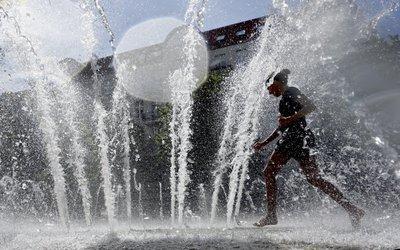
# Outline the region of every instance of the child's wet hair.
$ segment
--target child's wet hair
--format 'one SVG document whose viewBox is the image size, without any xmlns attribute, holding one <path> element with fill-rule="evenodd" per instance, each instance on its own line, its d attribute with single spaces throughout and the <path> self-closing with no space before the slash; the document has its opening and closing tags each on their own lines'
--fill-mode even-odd
<svg viewBox="0 0 400 250">
<path fill-rule="evenodd" d="M 274 80 L 275 81 L 281 82 L 283 84 L 287 85 L 288 79 L 288 75 L 291 73 L 289 69 L 284 69 L 279 72 L 279 73 L 275 75 Z"/>
</svg>

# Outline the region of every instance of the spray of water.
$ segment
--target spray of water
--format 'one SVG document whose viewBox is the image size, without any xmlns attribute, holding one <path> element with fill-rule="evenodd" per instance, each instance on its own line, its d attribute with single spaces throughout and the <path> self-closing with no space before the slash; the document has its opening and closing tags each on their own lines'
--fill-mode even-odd
<svg viewBox="0 0 400 250">
<path fill-rule="evenodd" d="M 99 142 L 99 152 L 101 169 L 101 173 L 103 180 L 104 193 L 108 219 L 111 230 L 113 230 L 115 222 L 114 215 L 115 217 L 115 195 L 112 189 L 111 176 L 111 166 L 108 158 L 109 144 L 109 139 L 107 133 L 107 128 L 105 120 L 107 116 L 107 112 L 101 102 L 100 83 L 98 75 L 97 57 L 93 55 L 91 62 L 91 66 L 93 73 L 95 96 L 93 106 L 94 104 L 94 118 L 97 122 L 96 130 L 96 137 Z M 84 10 L 84 14 L 83 17 L 85 25 L 86 36 L 83 40 L 85 46 L 88 52 L 92 53 L 97 42 L 95 35 L 93 24 L 95 16 L 91 8 L 90 2 L 82 0 L 81 5 Z"/>
<path fill-rule="evenodd" d="M 112 142 L 113 146 L 120 151 L 122 151 L 123 165 L 123 173 L 125 185 L 126 200 L 127 210 L 127 216 L 130 222 L 132 218 L 131 178 L 130 161 L 130 149 L 131 139 L 133 145 L 135 145 L 134 138 L 129 135 L 130 114 L 129 109 L 129 103 L 127 100 L 127 94 L 125 89 L 122 83 L 124 80 L 124 73 L 126 70 L 126 65 L 118 62 L 118 57 L 114 57 L 114 60 L 116 60 L 115 64 L 118 64 L 117 71 L 117 83 L 113 94 L 112 109 L 112 124 L 114 136 Z M 113 157 L 116 158 L 116 152 Z"/>
<path fill-rule="evenodd" d="M 211 211 L 211 223 L 213 223 L 216 217 L 218 201 L 219 193 L 222 184 L 222 180 L 223 176 L 226 172 L 228 167 L 228 154 L 229 140 L 232 136 L 233 130 L 233 126 L 235 122 L 234 114 L 236 113 L 234 102 L 237 97 L 239 91 L 235 89 L 234 92 L 229 100 L 227 107 L 228 107 L 224 125 L 223 132 L 219 149 L 217 153 L 216 167 L 216 171 L 214 173 L 214 180 L 213 187 L 214 187 L 212 196 Z"/>
<path fill-rule="evenodd" d="M 99 143 L 99 150 L 101 169 L 101 173 L 103 180 L 103 184 L 105 200 L 109 224 L 112 231 L 115 224 L 115 194 L 112 188 L 111 177 L 112 177 L 111 170 L 111 165 L 108 158 L 109 144 L 109 138 L 107 134 L 107 126 L 105 122 L 107 116 L 107 112 L 101 102 L 100 87 L 100 82 L 96 73 L 94 73 L 95 90 L 94 109 L 94 116 L 97 121 L 97 131 L 96 136 Z M 97 70 L 96 58 L 93 58 L 91 62 L 92 68 L 96 72 Z"/>
<path fill-rule="evenodd" d="M 51 99 L 48 92 L 49 86 L 52 82 L 48 79 L 44 64 L 42 63 L 41 59 L 35 51 L 33 44 L 28 37 L 22 34 L 20 27 L 16 19 L 8 14 L 8 13 L 5 9 L 1 8 L 1 11 L 3 15 L 2 28 L 3 28 L 7 38 L 9 38 L 11 43 L 16 45 L 18 56 L 24 58 L 18 60 L 24 65 L 17 65 L 15 66 L 23 68 L 25 73 L 33 80 L 33 90 L 35 94 L 38 111 L 40 113 L 39 122 L 39 126 L 43 134 L 47 156 L 54 182 L 54 192 L 56 197 L 58 210 L 60 217 L 61 223 L 65 226 L 69 227 L 69 220 L 68 207 L 66 195 L 66 188 L 65 184 L 64 171 L 60 163 L 60 156 L 61 150 L 58 145 L 58 135 L 56 129 L 56 124 L 52 116 L 51 106 L 52 107 Z"/>
<path fill-rule="evenodd" d="M 126 92 L 121 83 L 119 82 L 123 80 L 123 70 L 125 70 L 124 65 L 119 65 L 117 72 L 117 80 L 118 82 L 115 88 L 113 95 L 113 104 L 111 112 L 112 118 L 112 130 L 114 135 L 112 140 L 110 144 L 114 147 L 113 156 L 113 164 L 116 165 L 115 160 L 119 151 L 123 160 L 122 163 L 123 174 L 123 178 L 125 183 L 125 188 L 127 211 L 127 216 L 130 222 L 132 218 L 132 208 L 131 185 L 130 155 L 131 152 L 130 147 L 130 143 L 135 144 L 134 139 L 129 134 L 130 115 L 129 110 L 129 104 L 127 100 Z"/>
<path fill-rule="evenodd" d="M 66 190 L 64 174 L 63 169 L 61 165 L 59 156 L 61 151 L 57 144 L 58 143 L 56 130 L 55 132 L 56 125 L 51 116 L 51 112 L 49 108 L 49 104 L 47 100 L 46 95 L 45 81 L 40 81 L 36 83 L 36 84 L 34 89 L 38 100 L 40 100 L 41 105 L 37 105 L 42 116 L 39 125 L 44 135 L 44 140 L 46 144 L 47 157 L 49 161 L 52 175 L 54 180 L 54 189 L 56 196 L 57 204 L 60 217 L 62 224 L 69 227 L 69 221 L 68 208 L 66 196 Z"/>
<path fill-rule="evenodd" d="M 131 180 L 130 159 L 130 145 L 128 124 L 129 122 L 129 118 L 128 114 L 125 113 L 123 121 L 122 121 L 124 129 L 123 130 L 123 134 L 124 142 L 123 146 L 124 150 L 124 174 L 125 188 L 127 207 L 127 216 L 130 222 L 132 219 L 132 207 L 131 186 Z"/>
<path fill-rule="evenodd" d="M 111 28 L 107 15 L 99 0 L 94 0 L 95 6 L 102 20 L 104 27 L 109 35 L 110 37 L 109 43 L 113 52 L 114 54 L 116 50 L 115 43 L 115 37 L 114 33 Z"/>
<path fill-rule="evenodd" d="M 133 175 L 134 187 L 135 189 L 138 193 L 138 211 L 140 219 L 143 220 L 144 216 L 144 213 L 142 203 L 142 188 L 141 183 L 138 183 L 136 177 L 137 171 L 134 167 L 133 171 Z"/>
<path fill-rule="evenodd" d="M 345 79 L 341 78 L 337 62 L 356 49 L 355 43 L 363 39 L 363 33 L 366 23 L 353 15 L 355 4 L 347 2 L 321 1 L 316 0 L 303 3 L 298 10 L 291 10 L 285 1 L 273 1 L 274 9 L 266 22 L 264 30 L 259 40 L 259 48 L 244 70 L 240 68 L 234 72 L 228 81 L 232 83 L 232 89 L 229 93 L 228 102 L 232 108 L 228 108 L 226 118 L 221 147 L 218 153 L 218 161 L 224 161 L 229 163 L 231 167 L 229 177 L 229 190 L 227 206 L 227 223 L 230 224 L 232 216 L 239 214 L 244 184 L 247 178 L 249 158 L 252 153 L 252 145 L 257 136 L 261 114 L 268 114 L 262 118 L 268 126 L 276 123 L 274 115 L 276 105 L 271 99 L 262 97 L 265 91 L 260 91 L 268 74 L 277 69 L 290 68 L 294 73 L 291 77 L 292 83 L 299 84 L 303 91 L 311 94 L 311 98 L 324 110 L 333 110 L 325 100 L 329 98 L 336 100 L 337 108 L 339 103 L 344 104 L 336 116 L 345 117 L 344 109 L 350 109 L 349 100 L 351 92 Z M 362 168 L 363 164 L 370 166 L 379 166 L 390 172 L 390 158 L 387 152 L 382 154 L 377 149 L 370 149 L 364 151 L 364 155 L 360 155 L 358 168 Z M 211 219 L 214 219 L 218 202 L 218 191 L 221 185 L 221 174 L 225 172 L 227 168 L 226 163 L 218 166 L 215 177 Z M 343 124 L 339 124 L 345 131 L 344 136 L 353 136 L 354 131 L 358 131 L 360 138 L 364 136 L 359 130 L 344 123 L 342 118 Z M 322 158 L 324 162 L 332 161 L 332 157 L 321 148 Z M 383 181 L 380 187 L 373 192 L 377 193 L 385 188 Z M 368 176 L 358 181 L 368 182 L 372 176 Z M 350 176 L 354 174 L 342 170 L 342 164 L 339 169 Z M 233 147 L 224 149 L 229 142 Z M 372 155 L 379 156 L 379 160 L 373 159 Z M 342 89 L 341 93 L 335 94 L 337 89 Z M 373 133 L 379 132 L 373 129 Z"/>
<path fill-rule="evenodd" d="M 235 214 L 238 213 L 242 196 L 242 192 L 247 175 L 248 169 L 249 158 L 252 152 L 252 146 L 257 136 L 257 130 L 264 91 L 259 91 L 260 85 L 264 80 L 268 74 L 274 71 L 276 67 L 275 60 L 277 55 L 282 49 L 289 38 L 273 39 L 262 36 L 260 41 L 259 50 L 249 63 L 243 72 L 239 72 L 233 76 L 233 81 L 240 84 L 243 88 L 235 88 L 234 97 L 234 101 L 243 100 L 243 109 L 239 112 L 243 119 L 238 120 L 237 129 L 235 133 L 231 132 L 223 133 L 227 135 L 233 134 L 234 147 L 235 153 L 231 162 L 232 170 L 229 176 L 229 190 L 227 208 L 227 223 L 230 224 L 234 212 L 235 202 L 236 204 Z M 228 113 L 227 117 L 234 117 L 234 115 Z M 274 46 L 274 49 L 269 50 L 268 46 Z M 232 112 L 236 110 L 232 108 L 227 111 Z M 230 138 L 223 138 L 223 141 Z M 268 27 L 269 23 L 264 26 Z M 271 62 L 266 65 L 267 61 Z M 271 23 L 272 27 L 275 24 Z"/>
<path fill-rule="evenodd" d="M 170 125 L 171 150 L 171 156 L 170 163 L 171 161 L 170 174 L 170 181 L 171 203 L 171 219 L 172 223 L 175 223 L 175 219 L 176 213 L 175 209 L 176 207 L 176 186 L 177 176 L 176 153 L 176 149 L 178 144 L 177 131 L 176 133 L 177 119 L 177 103 L 174 103 L 174 100 L 177 100 L 174 92 L 172 92 L 171 95 L 173 101 L 172 106 L 172 115 Z"/>
<path fill-rule="evenodd" d="M 252 213 L 255 213 L 256 211 L 256 206 L 255 206 L 252 198 L 249 191 L 246 191 L 245 194 L 246 199 L 250 207 Z"/>
<path fill-rule="evenodd" d="M 191 148 L 190 139 L 192 132 L 190 126 L 190 122 L 192 115 L 192 110 L 193 102 L 192 93 L 195 89 L 198 81 L 195 76 L 195 62 L 197 54 L 196 47 L 199 45 L 195 28 L 199 19 L 199 7 L 204 9 L 204 3 L 199 5 L 199 0 L 190 0 L 185 16 L 185 22 L 189 27 L 186 31 L 183 37 L 184 45 L 182 58 L 185 62 L 185 66 L 172 73 L 169 79 L 172 99 L 173 113 L 170 125 L 172 146 L 171 155 L 171 213 L 172 221 L 175 221 L 175 204 L 177 201 L 178 213 L 178 223 L 182 225 L 184 212 L 187 185 L 190 181 L 187 158 Z"/>
<path fill-rule="evenodd" d="M 395 1 L 389 1 L 388 6 L 383 8 L 370 22 L 369 29 L 367 30 L 376 30 L 377 25 L 378 25 L 380 20 L 386 16 L 387 16 L 394 12 L 399 8 L 400 4 L 399 2 Z"/>
<path fill-rule="evenodd" d="M 131 181 L 130 162 L 129 158 L 130 154 L 130 146 L 129 127 L 130 117 L 129 108 L 129 104 L 127 100 L 127 94 L 125 89 L 122 83 L 124 72 L 127 68 L 123 65 L 119 65 L 117 72 L 117 83 L 113 95 L 112 115 L 113 119 L 112 120 L 114 129 L 115 139 L 121 130 L 122 136 L 122 141 L 116 143 L 122 143 L 123 153 L 123 170 L 124 174 L 125 188 L 127 207 L 127 215 L 130 222 L 132 218 L 131 208 L 132 206 L 131 189 Z M 118 58 L 116 54 L 115 40 L 115 36 L 108 19 L 106 13 L 101 5 L 99 0 L 94 0 L 97 9 L 102 19 L 103 25 L 110 37 L 109 41 L 112 51 L 114 60 L 113 63 L 118 65 Z M 118 118 L 122 117 L 122 119 Z"/>
<path fill-rule="evenodd" d="M 164 218 L 163 205 L 164 207 L 163 199 L 162 188 L 162 184 L 163 183 L 159 182 L 159 199 L 160 205 L 159 203 L 160 207 L 159 214 L 161 220 L 165 219 Z"/>
<path fill-rule="evenodd" d="M 81 132 L 79 129 L 79 119 L 78 115 L 80 111 L 79 106 L 80 101 L 78 92 L 65 75 L 59 70 L 58 71 L 53 71 L 53 76 L 57 77 L 56 82 L 59 82 L 55 86 L 62 105 L 63 116 L 68 126 L 70 134 L 72 163 L 73 163 L 75 167 L 74 174 L 77 180 L 79 189 L 81 193 L 86 225 L 91 225 L 91 214 L 90 210 L 91 196 L 88 185 L 88 181 L 86 177 L 85 166 L 86 166 L 84 161 L 87 152 L 81 143 L 82 137 Z M 54 70 L 57 68 L 53 67 Z"/>
<path fill-rule="evenodd" d="M 200 216 L 206 218 L 204 217 L 208 216 L 208 208 L 207 204 L 206 191 L 202 182 L 198 187 L 199 192 L 198 203 L 200 214 Z"/>
</svg>

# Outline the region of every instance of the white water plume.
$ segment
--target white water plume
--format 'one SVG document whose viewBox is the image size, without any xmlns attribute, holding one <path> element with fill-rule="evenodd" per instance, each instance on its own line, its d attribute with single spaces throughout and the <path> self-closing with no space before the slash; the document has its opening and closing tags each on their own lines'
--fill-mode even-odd
<svg viewBox="0 0 400 250">
<path fill-rule="evenodd" d="M 387 7 L 385 9 L 385 7 L 373 18 L 372 19 L 368 28 L 371 30 L 375 30 L 380 20 L 394 12 L 398 9 L 400 5 L 399 2 L 395 1 L 389 1 L 389 3 Z"/>
<path fill-rule="evenodd" d="M 172 146 L 171 153 L 171 212 L 172 222 L 175 218 L 175 201 L 177 201 L 178 223 L 182 225 L 185 206 L 185 201 L 188 183 L 190 182 L 190 177 L 188 169 L 188 153 L 191 148 L 190 138 L 192 133 L 190 126 L 192 114 L 193 99 L 192 94 L 201 79 L 197 79 L 195 73 L 196 60 L 199 52 L 197 48 L 201 45 L 195 28 L 199 17 L 199 12 L 201 8 L 205 8 L 204 4 L 199 5 L 199 0 L 190 0 L 185 15 L 185 22 L 189 27 L 186 29 L 182 39 L 184 45 L 182 59 L 184 62 L 184 66 L 172 73 L 169 79 L 172 99 L 173 112 L 170 126 Z"/>
<path fill-rule="evenodd" d="M 132 207 L 131 186 L 131 180 L 130 159 L 130 145 L 129 126 L 128 128 L 129 121 L 129 117 L 126 113 L 123 117 L 125 118 L 122 120 L 123 130 L 123 134 L 124 142 L 123 146 L 124 150 L 124 161 L 123 163 L 124 167 L 124 171 L 125 191 L 126 195 L 127 211 L 127 216 L 129 221 L 133 220 L 132 219 Z"/>
<path fill-rule="evenodd" d="M 222 174 L 227 171 L 227 165 L 231 166 L 229 176 L 229 192 L 227 206 L 227 223 L 230 224 L 232 216 L 239 214 L 244 184 L 247 178 L 249 160 L 252 153 L 252 145 L 257 137 L 261 121 L 270 129 L 276 124 L 275 109 L 276 104 L 269 99 L 264 99 L 262 95 L 267 91 L 263 88 L 263 84 L 268 75 L 273 71 L 289 68 L 293 73 L 290 77 L 292 85 L 298 86 L 314 100 L 318 107 L 322 107 L 323 111 L 333 110 L 326 98 L 335 98 L 338 107 L 342 110 L 347 108 L 348 112 L 334 113 L 340 117 L 351 116 L 349 101 L 350 94 L 349 85 L 344 78 L 340 76 L 338 62 L 347 55 L 356 50 L 363 38 L 363 30 L 368 23 L 354 16 L 353 10 L 356 6 L 350 3 L 341 3 L 334 1 L 321 1 L 315 0 L 302 3 L 299 9 L 291 10 L 284 1 L 273 1 L 275 9 L 267 19 L 265 27 L 258 43 L 258 49 L 244 70 L 237 69 L 227 81 L 231 84 L 232 90 L 227 98 L 229 104 L 227 110 L 225 124 L 217 159 L 217 169 L 214 178 L 214 191 L 213 195 L 211 219 L 214 220 L 218 203 L 218 191 L 221 185 Z M 366 162 L 368 167 L 380 165 L 389 171 L 391 157 L 386 153 L 374 160 L 369 159 L 373 155 L 380 155 L 379 150 L 368 149 L 363 156 L 358 157 L 360 162 Z M 367 139 L 369 133 L 375 133 L 379 131 L 373 130 L 362 132 L 363 128 L 356 129 L 345 123 L 347 118 L 336 122 L 343 123 L 342 127 L 350 133 L 359 133 L 360 140 Z M 324 144 L 321 150 L 323 163 L 329 161 L 333 157 L 325 153 Z M 343 171 L 341 164 L 336 171 Z M 369 182 L 366 178 L 357 181 Z M 351 177 L 355 173 L 346 173 Z M 234 145 L 227 149 L 226 145 Z M 389 167 L 384 166 L 388 163 Z"/>
<path fill-rule="evenodd" d="M 198 187 L 199 192 L 198 199 L 198 205 L 200 213 L 200 216 L 206 218 L 204 217 L 208 216 L 208 209 L 207 202 L 206 191 L 203 183 L 201 183 Z"/>
<path fill-rule="evenodd" d="M 79 94 L 77 90 L 64 73 L 55 65 L 52 66 L 53 71 L 52 74 L 55 79 L 56 84 L 54 86 L 60 99 L 61 107 L 63 112 L 62 115 L 68 125 L 68 129 L 70 134 L 71 148 L 70 146 L 73 166 L 74 164 L 74 174 L 77 180 L 79 189 L 81 193 L 86 226 L 91 224 L 91 196 L 85 170 L 86 165 L 85 163 L 85 159 L 87 152 L 86 148 L 82 144 L 82 135 L 79 129 L 79 119 L 78 115 L 81 111 L 79 106 L 80 102 Z M 46 65 L 51 65 L 49 61 Z"/>
<path fill-rule="evenodd" d="M 112 188 L 111 177 L 111 165 L 108 158 L 109 144 L 109 138 L 107 134 L 107 126 L 106 122 L 107 112 L 104 107 L 101 100 L 100 91 L 101 83 L 98 77 L 98 71 L 97 58 L 93 57 L 91 60 L 91 68 L 93 72 L 93 80 L 94 82 L 93 87 L 95 92 L 93 106 L 94 104 L 94 118 L 97 122 L 96 127 L 96 137 L 99 143 L 99 153 L 104 192 L 106 208 L 109 224 L 112 231 L 115 223 L 115 195 Z M 94 14 L 89 1 L 82 0 L 82 7 L 84 10 L 84 14 L 83 18 L 85 23 L 86 35 L 83 40 L 86 49 L 92 53 L 96 43 L 94 28 Z"/>
<path fill-rule="evenodd" d="M 244 183 L 247 177 L 249 158 L 252 153 L 252 146 L 257 136 L 257 130 L 260 114 L 261 104 L 265 91 L 259 91 L 261 84 L 271 72 L 275 71 L 276 67 L 275 61 L 278 53 L 283 49 L 285 45 L 291 37 L 280 37 L 280 39 L 271 39 L 262 35 L 260 39 L 259 50 L 249 63 L 244 72 L 239 72 L 233 76 L 233 81 L 237 84 L 246 86 L 241 88 L 235 88 L 236 93 L 233 93 L 234 98 L 244 99 L 244 104 L 241 110 L 237 109 L 236 115 L 244 116 L 238 121 L 236 133 L 233 135 L 235 143 L 234 150 L 235 154 L 231 162 L 232 170 L 229 176 L 229 191 L 227 207 L 227 223 L 230 224 L 234 212 L 236 217 L 239 211 Z M 266 31 L 269 25 L 274 26 L 275 22 L 265 24 Z M 227 114 L 227 117 L 233 117 L 233 114 Z M 274 49 L 269 48 L 269 46 L 274 47 Z M 227 110 L 233 112 L 234 109 Z M 264 64 L 269 61 L 269 64 Z"/>
<path fill-rule="evenodd" d="M 177 176 L 176 153 L 176 149 L 178 144 L 177 131 L 176 133 L 177 121 L 177 108 L 178 110 L 177 103 L 172 102 L 172 114 L 170 123 L 170 127 L 171 149 L 171 156 L 170 161 L 171 165 L 170 170 L 170 183 L 171 205 L 171 219 L 172 223 L 175 223 L 175 219 L 176 213 L 175 209 L 176 207 L 176 186 Z M 177 100 L 175 96 L 174 97 L 174 92 L 171 93 L 172 100 Z"/>
<path fill-rule="evenodd" d="M 160 205 L 159 213 L 160 219 L 163 220 L 164 218 L 163 206 L 164 206 L 163 198 L 162 189 L 162 184 L 163 183 L 159 182 L 159 203 L 160 201 L 159 207 Z"/>
<path fill-rule="evenodd" d="M 127 100 L 126 92 L 121 82 L 123 79 L 123 75 L 122 71 L 126 68 L 120 64 L 117 70 L 117 80 L 118 82 L 115 88 L 113 95 L 112 112 L 111 110 L 112 118 L 113 138 L 111 142 L 115 148 L 114 158 L 115 160 L 117 152 L 121 152 L 122 160 L 123 177 L 125 184 L 125 188 L 127 211 L 127 216 L 129 221 L 133 220 L 132 219 L 132 208 L 131 185 L 130 155 L 131 151 L 130 148 L 131 140 L 133 140 L 133 136 L 129 136 L 130 117 L 129 108 L 129 104 Z M 136 144 L 133 141 L 132 144 Z"/>
<path fill-rule="evenodd" d="M 118 138 L 118 134 L 121 132 L 122 136 L 120 145 L 123 149 L 123 170 L 127 207 L 127 216 L 130 222 L 132 218 L 131 208 L 132 207 L 131 188 L 130 156 L 130 146 L 129 125 L 130 121 L 129 104 L 127 100 L 127 93 L 123 84 L 124 78 L 123 80 L 124 75 L 123 71 L 127 71 L 125 65 L 120 65 L 117 68 L 117 79 L 112 98 L 112 126 L 114 129 L 114 138 Z M 108 19 L 106 13 L 98 0 L 94 0 L 97 9 L 101 17 L 105 29 L 110 37 L 109 41 L 113 56 L 113 66 L 118 64 L 117 48 L 115 46 L 115 36 Z M 119 142 L 112 142 L 117 144 Z"/>
<path fill-rule="evenodd" d="M 233 92 L 229 93 L 232 96 L 228 99 L 227 106 L 227 111 L 224 125 L 223 129 L 223 133 L 219 149 L 217 153 L 216 165 L 216 169 L 213 174 L 214 178 L 213 187 L 214 187 L 212 196 L 211 211 L 211 223 L 213 223 L 217 214 L 217 210 L 219 193 L 222 183 L 223 176 L 226 172 L 228 167 L 228 147 L 230 147 L 229 140 L 232 136 L 233 130 L 233 126 L 236 121 L 234 115 L 236 111 L 235 101 L 239 92 L 234 86 Z"/>
<path fill-rule="evenodd" d="M 96 135 L 99 143 L 99 150 L 101 169 L 101 174 L 103 179 L 103 183 L 105 202 L 106 207 L 107 211 L 107 215 L 109 223 L 111 230 L 113 230 L 115 223 L 115 194 L 112 188 L 111 177 L 112 177 L 111 170 L 111 165 L 108 158 L 109 140 L 106 130 L 105 118 L 107 117 L 107 113 L 102 104 L 98 93 L 97 93 L 94 102 L 94 116 L 97 121 L 97 131 Z M 95 82 L 99 82 L 97 78 L 95 75 Z M 94 61 L 92 68 L 96 67 Z M 100 91 L 98 90 L 95 91 L 98 92 Z"/>
<path fill-rule="evenodd" d="M 134 168 L 133 171 L 133 175 L 134 187 L 135 189 L 138 193 L 138 209 L 139 217 L 142 221 L 144 218 L 144 214 L 142 202 L 142 187 L 141 183 L 138 183 L 137 180 L 136 176 L 137 172 L 137 169 Z"/>
<path fill-rule="evenodd" d="M 49 87 L 53 83 L 48 77 L 44 63 L 35 51 L 34 45 L 29 38 L 22 34 L 21 29 L 15 17 L 9 15 L 9 12 L 18 11 L 18 9 L 8 10 L 1 8 L 2 14 L 2 21 L 1 26 L 6 37 L 4 46 L 7 47 L 7 43 L 12 44 L 8 55 L 19 59 L 13 61 L 18 64 L 12 66 L 21 69 L 26 80 L 31 82 L 33 90 L 35 94 L 36 102 L 39 114 L 39 126 L 43 134 L 45 146 L 51 172 L 54 182 L 54 192 L 56 197 L 58 210 L 61 222 L 64 226 L 69 227 L 69 217 L 67 200 L 66 195 L 66 185 L 64 175 L 64 171 L 60 163 L 60 156 L 61 150 L 58 144 L 59 140 L 56 129 L 56 124 L 52 116 L 52 101 L 48 91 Z"/>
</svg>

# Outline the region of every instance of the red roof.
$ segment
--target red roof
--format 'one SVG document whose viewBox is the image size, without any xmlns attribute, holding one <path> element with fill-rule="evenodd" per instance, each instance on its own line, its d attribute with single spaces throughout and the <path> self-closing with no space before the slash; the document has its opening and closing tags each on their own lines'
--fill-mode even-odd
<svg viewBox="0 0 400 250">
<path fill-rule="evenodd" d="M 265 24 L 266 16 L 257 18 L 215 29 L 203 32 L 203 35 L 206 41 L 210 50 L 213 50 L 242 43 L 248 42 L 256 38 L 260 33 L 259 27 L 263 27 Z"/>
</svg>

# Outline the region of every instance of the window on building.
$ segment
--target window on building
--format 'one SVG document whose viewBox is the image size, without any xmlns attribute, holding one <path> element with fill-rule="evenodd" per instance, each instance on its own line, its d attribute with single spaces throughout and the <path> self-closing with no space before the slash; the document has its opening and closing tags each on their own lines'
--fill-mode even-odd
<svg viewBox="0 0 400 250">
<path fill-rule="evenodd" d="M 240 30 L 236 32 L 236 36 L 242 36 L 246 34 L 246 31 L 244 30 Z"/>
<path fill-rule="evenodd" d="M 225 39 L 225 35 L 220 35 L 216 37 L 216 41 L 221 42 L 219 41 L 223 41 Z"/>
<path fill-rule="evenodd" d="M 136 108 L 137 106 L 137 118 L 142 121 L 145 119 L 144 108 L 144 104 L 142 100 L 138 100 L 137 103 Z"/>
</svg>

